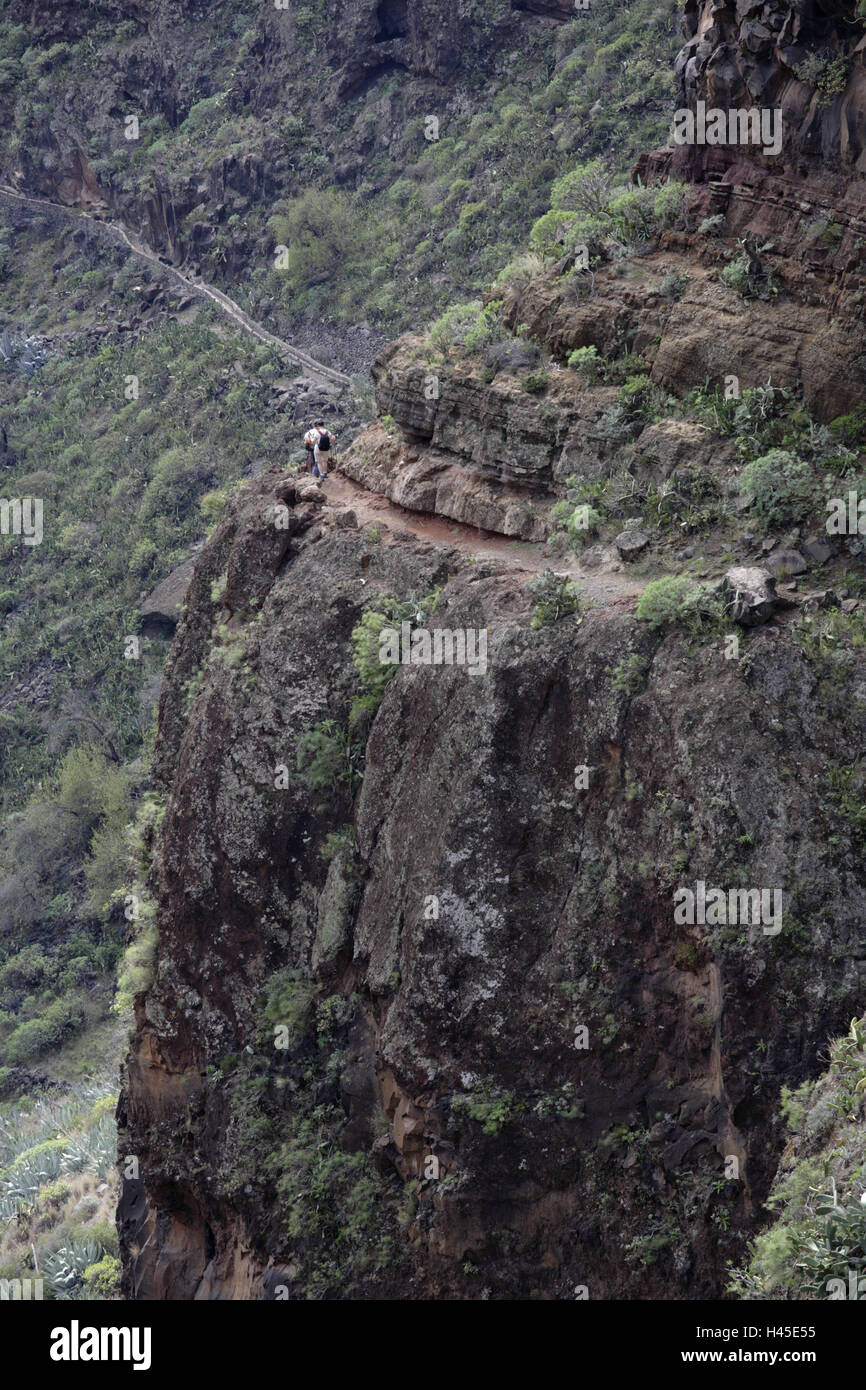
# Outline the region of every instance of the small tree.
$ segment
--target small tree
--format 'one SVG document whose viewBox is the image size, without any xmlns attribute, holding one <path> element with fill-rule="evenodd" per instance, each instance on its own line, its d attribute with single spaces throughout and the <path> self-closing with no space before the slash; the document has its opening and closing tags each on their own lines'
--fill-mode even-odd
<svg viewBox="0 0 866 1390">
<path fill-rule="evenodd" d="M 610 203 L 613 184 L 613 177 L 601 158 L 577 166 L 554 182 L 551 191 L 551 203 L 554 208 L 580 211 L 592 217 L 606 213 Z"/>
<path fill-rule="evenodd" d="M 803 518 L 815 503 L 815 487 L 809 465 L 790 451 L 775 448 L 751 462 L 744 468 L 740 478 L 740 494 L 750 499 L 752 507 L 765 521 L 768 526 L 793 524 Z"/>
</svg>

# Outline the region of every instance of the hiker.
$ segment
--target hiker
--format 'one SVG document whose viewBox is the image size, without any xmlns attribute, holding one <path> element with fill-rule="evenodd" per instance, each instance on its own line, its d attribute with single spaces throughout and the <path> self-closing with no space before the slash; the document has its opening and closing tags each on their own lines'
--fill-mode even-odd
<svg viewBox="0 0 866 1390">
<path fill-rule="evenodd" d="M 314 445 L 314 462 L 318 475 L 320 485 L 328 475 L 331 449 L 331 436 L 322 419 L 315 422 L 315 432 L 317 436 Z"/>
<path fill-rule="evenodd" d="M 306 433 L 304 437 L 304 445 L 307 452 L 307 461 L 310 473 L 318 479 L 318 471 L 315 458 L 315 448 L 318 441 L 318 436 L 319 432 L 317 427 L 313 426 Z"/>
</svg>

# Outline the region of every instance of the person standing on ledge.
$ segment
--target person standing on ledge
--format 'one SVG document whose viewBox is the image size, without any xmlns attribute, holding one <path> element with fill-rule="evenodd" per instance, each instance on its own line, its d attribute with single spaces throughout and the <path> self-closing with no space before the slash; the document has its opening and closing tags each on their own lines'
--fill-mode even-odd
<svg viewBox="0 0 866 1390">
<path fill-rule="evenodd" d="M 317 478 L 318 476 L 318 471 L 315 458 L 315 448 L 318 441 L 319 431 L 317 426 L 312 426 L 306 433 L 304 437 L 304 445 L 307 452 L 307 460 L 310 473 Z"/>
<path fill-rule="evenodd" d="M 317 471 L 320 487 L 324 479 L 328 476 L 332 443 L 330 434 L 323 420 L 317 420 L 315 426 L 317 438 L 314 444 L 314 463 Z"/>
</svg>

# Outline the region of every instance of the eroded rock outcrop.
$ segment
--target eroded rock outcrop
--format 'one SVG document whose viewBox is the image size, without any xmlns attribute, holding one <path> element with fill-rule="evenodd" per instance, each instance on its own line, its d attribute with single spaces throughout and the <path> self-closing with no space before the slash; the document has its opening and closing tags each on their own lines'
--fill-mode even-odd
<svg viewBox="0 0 866 1390">
<path fill-rule="evenodd" d="M 161 696 L 156 768 L 168 802 L 150 870 L 159 932 L 157 977 L 140 997 L 120 1112 L 123 1155 L 137 1158 L 139 1179 L 126 1179 L 121 1213 L 126 1289 L 135 1298 L 572 1298 L 580 1285 L 594 1298 L 715 1296 L 756 1223 L 779 1156 L 778 1090 L 815 1072 L 822 1041 L 849 1018 L 864 987 L 862 863 L 826 792 L 828 771 L 862 741 L 863 658 L 819 698 L 815 669 L 783 631 L 752 633 L 747 664 L 726 660 L 720 642 L 696 644 L 636 622 L 629 602 L 532 629 L 532 597 L 504 571 L 410 539 L 361 534 L 308 489 L 273 471 L 246 485 L 197 562 Z M 427 614 L 427 627 L 488 630 L 486 674 L 455 666 L 400 665 L 378 706 L 349 714 L 364 686 L 352 661 L 352 636 L 366 608 L 384 613 L 389 597 Z M 675 919 L 673 893 L 700 885 L 783 892 L 782 927 Z"/>
<path fill-rule="evenodd" d="M 686 0 L 684 25 L 689 36 L 675 63 L 682 101 L 691 107 L 702 99 L 708 109 L 779 108 L 783 122 L 782 162 L 803 172 L 808 168 L 862 175 L 866 170 L 862 158 L 866 142 L 866 71 L 862 62 L 866 41 L 856 3 L 790 3 L 786 0 Z M 690 146 L 682 157 L 692 174 L 710 169 L 717 171 L 736 160 L 725 146 Z M 776 159 L 755 148 L 753 158 L 774 169 Z"/>
<path fill-rule="evenodd" d="M 159 936 L 155 981 L 139 996 L 120 1112 L 123 1159 L 135 1158 L 120 1208 L 126 1291 L 135 1298 L 515 1298 L 715 1298 L 760 1222 L 782 1146 L 779 1091 L 815 1074 L 823 1042 L 861 1008 L 866 968 L 861 926 L 866 899 L 858 819 L 838 787 L 863 734 L 863 649 L 852 646 L 828 673 L 826 654 L 767 619 L 782 607 L 769 562 L 731 570 L 726 617 L 747 627 L 747 660 L 728 659 L 718 631 L 690 636 L 637 621 L 632 598 L 544 624 L 514 572 L 376 528 L 364 532 L 318 492 L 272 471 L 243 487 L 195 566 L 161 696 L 155 770 L 167 803 L 149 871 Z M 661 485 L 699 468 L 736 472 L 733 447 L 675 412 L 646 424 L 617 410 L 618 390 L 564 367 L 572 349 L 593 346 L 607 360 L 639 353 L 653 388 L 674 394 L 736 374 L 742 386 L 793 386 L 827 420 L 863 397 L 858 139 L 833 133 L 856 124 L 860 57 L 823 10 L 714 6 L 690 12 L 683 99 L 777 100 L 796 115 L 778 168 L 751 154 L 659 151 L 641 165 L 648 178 L 674 172 L 695 182 L 688 225 L 633 262 L 574 277 L 567 257 L 506 289 L 501 315 L 515 342 L 496 360 L 444 352 L 433 369 L 424 343 L 405 338 L 382 353 L 373 372 L 382 420 L 340 460 L 347 473 L 401 505 L 534 541 L 546 534 L 550 509 L 572 473 Z M 387 3 L 355 12 L 358 60 L 339 79 L 357 92 L 380 60 L 441 77 L 458 61 L 446 31 L 425 32 L 422 7 Z M 390 622 L 486 633 L 486 669 L 402 663 L 382 693 L 361 637 Z M 830 112 L 789 75 L 801 31 L 851 58 L 844 95 Z M 746 298 L 718 280 L 732 237 L 776 236 L 761 272 L 780 294 Z M 719 215 L 719 235 L 699 232 L 700 219 Z M 837 149 L 824 174 L 813 154 Z"/>
</svg>

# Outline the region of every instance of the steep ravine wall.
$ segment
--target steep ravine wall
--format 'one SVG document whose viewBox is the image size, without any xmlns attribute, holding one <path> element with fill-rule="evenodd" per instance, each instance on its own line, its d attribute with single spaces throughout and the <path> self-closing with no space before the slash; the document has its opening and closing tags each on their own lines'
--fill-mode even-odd
<svg viewBox="0 0 866 1390">
<path fill-rule="evenodd" d="M 821 303 L 842 320 L 860 317 L 863 299 L 864 239 L 866 224 L 866 25 L 852 0 L 837 5 L 814 0 L 794 4 L 779 0 L 742 0 L 734 5 L 718 0 L 688 0 L 683 11 L 686 42 L 676 60 L 678 110 L 714 112 L 761 112 L 778 132 L 778 147 L 751 141 L 674 143 L 640 157 L 635 174 L 650 183 L 667 176 L 694 183 L 693 227 L 705 216 L 724 216 L 724 235 L 749 239 L 755 248 L 764 245 L 789 261 L 783 288 L 806 305 Z"/>
<path fill-rule="evenodd" d="M 161 696 L 156 766 L 167 804 L 150 871 L 160 937 L 155 983 L 139 998 L 120 1108 L 122 1156 L 137 1159 L 139 1179 L 125 1179 L 120 1211 L 126 1291 L 132 1298 L 575 1298 L 716 1296 L 758 1222 L 782 1144 L 778 1090 L 820 1070 L 820 1047 L 861 1006 L 866 962 L 859 934 L 866 898 L 861 861 L 825 794 L 828 771 L 862 742 L 863 659 L 843 687 L 830 688 L 780 627 L 751 635 L 748 662 L 725 661 L 722 643 L 652 633 L 625 602 L 533 630 L 530 597 L 506 572 L 403 537 L 362 533 L 347 514 L 274 470 L 245 486 L 198 561 Z M 361 783 L 312 786 L 296 755 L 306 733 L 326 719 L 344 731 L 359 687 L 350 638 L 364 610 L 388 595 L 417 604 L 440 589 L 430 627 L 489 629 L 487 673 L 411 664 L 397 668 L 378 710 L 355 735 Z M 696 884 L 783 889 L 783 927 L 676 925 L 672 893 Z"/>
<path fill-rule="evenodd" d="M 112 0 L 98 0 L 86 10 L 13 0 L 8 15 L 37 39 L 66 45 L 84 40 L 95 18 L 100 26 L 127 25 L 126 40 L 100 48 L 84 97 L 71 85 L 59 104 L 37 104 L 19 136 L 0 155 L 5 177 L 31 194 L 82 207 L 108 207 L 153 248 L 179 262 L 196 263 L 209 252 L 219 227 L 257 203 L 271 204 L 284 193 L 296 191 L 297 148 L 270 123 L 275 112 L 303 116 L 332 157 L 300 183 L 357 185 L 366 175 L 368 158 L 379 148 L 400 142 L 409 121 L 452 100 L 455 88 L 487 82 L 503 47 L 520 46 L 537 27 L 574 18 L 570 0 L 346 0 L 329 0 L 314 7 L 290 4 L 250 10 L 243 45 L 232 6 L 209 7 L 206 16 L 195 0 L 143 0 L 132 8 Z M 130 111 L 144 121 L 160 119 L 175 133 L 197 100 L 212 95 L 206 74 L 201 89 L 189 85 L 204 43 L 220 46 L 233 33 L 236 64 L 229 75 L 233 108 L 260 121 L 255 148 L 236 148 L 221 157 L 213 152 L 185 174 L 173 166 L 139 183 L 129 178 L 123 158 L 94 174 L 94 152 L 124 151 L 123 121 Z M 229 276 L 249 274 L 250 247 L 240 227 L 220 265 Z M 366 95 L 377 82 L 394 73 L 405 79 L 398 96 Z M 338 131 L 335 119 L 354 103 L 366 118 Z M 322 100 L 309 76 L 318 71 L 328 100 Z M 407 162 L 419 153 L 407 146 Z M 197 208 L 201 216 L 184 223 Z"/>
</svg>

